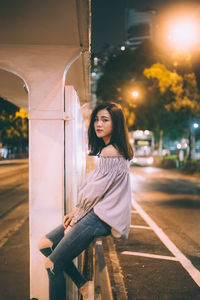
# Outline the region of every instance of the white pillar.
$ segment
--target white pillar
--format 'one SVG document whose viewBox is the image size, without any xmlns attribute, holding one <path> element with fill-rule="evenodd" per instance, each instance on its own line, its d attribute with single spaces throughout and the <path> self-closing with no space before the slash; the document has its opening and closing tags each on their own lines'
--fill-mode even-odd
<svg viewBox="0 0 200 300">
<path fill-rule="evenodd" d="M 43 258 L 37 249 L 37 245 L 40 237 L 59 225 L 62 221 L 65 209 L 67 212 L 71 211 L 77 202 L 77 188 L 83 176 L 85 169 L 85 146 L 83 122 L 77 94 L 72 86 L 65 88 L 65 112 L 54 113 L 47 110 L 43 112 L 34 110 L 30 115 L 30 157 L 30 223 L 31 243 L 30 247 L 31 251 L 31 296 L 43 300 L 48 299 L 48 286 L 47 275 L 43 265 Z M 68 295 L 75 295 L 69 285 Z M 62 88 L 56 97 L 61 97 Z M 38 274 L 40 279 L 38 281 Z"/>
<path fill-rule="evenodd" d="M 85 133 L 81 110 L 79 102 L 77 93 L 72 86 L 65 86 L 65 112 L 67 117 L 67 121 L 65 123 L 65 184 L 66 188 L 65 207 L 67 213 L 71 211 L 76 205 L 77 201 L 78 187 L 84 177 L 85 173 L 85 156 L 86 148 Z M 78 295 L 77 290 L 73 284 L 71 287 L 69 279 L 67 281 L 67 299 L 77 299 Z M 74 263 L 78 266 L 78 259 L 74 259 Z"/>
<path fill-rule="evenodd" d="M 65 86 L 65 109 L 68 120 L 65 124 L 65 141 L 66 173 L 66 210 L 67 212 L 71 211 L 77 202 L 77 188 L 81 182 L 84 176 L 85 172 L 85 161 L 86 149 L 85 132 L 84 127 L 80 105 L 78 100 L 78 96 L 76 92 L 72 86 Z"/>
<path fill-rule="evenodd" d="M 43 300 L 48 300 L 48 284 L 47 275 L 43 265 L 43 258 L 38 249 L 38 244 L 39 240 L 42 236 L 61 223 L 64 212 L 64 118 L 67 118 L 64 109 L 64 90 L 65 74 L 72 63 L 80 54 L 80 50 L 75 47 L 60 46 L 20 45 L 1 45 L 0 50 L 0 68 L 13 72 L 23 79 L 27 86 L 29 94 L 29 147 L 30 151 L 29 158 L 30 173 L 29 182 L 30 224 L 30 298 L 34 297 Z"/>
</svg>

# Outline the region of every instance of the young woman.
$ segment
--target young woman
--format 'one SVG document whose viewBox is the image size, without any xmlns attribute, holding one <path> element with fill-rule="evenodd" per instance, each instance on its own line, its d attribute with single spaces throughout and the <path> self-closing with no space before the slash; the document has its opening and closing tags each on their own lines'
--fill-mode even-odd
<svg viewBox="0 0 200 300">
<path fill-rule="evenodd" d="M 131 213 L 131 194 L 129 174 L 129 165 L 128 161 L 133 157 L 133 151 L 128 140 L 128 134 L 123 113 L 120 107 L 113 103 L 105 103 L 96 107 L 92 113 L 88 133 L 88 142 L 91 155 L 100 155 L 99 165 L 91 172 L 86 177 L 84 183 L 80 186 L 78 194 L 78 203 L 75 209 L 70 213 L 64 217 L 63 224 L 58 227 L 41 239 L 39 246 L 40 250 L 46 257 L 45 266 L 47 270 L 49 278 L 49 296 L 50 300 L 65 300 L 65 281 L 64 272 L 73 280 L 82 295 L 84 300 L 94 300 L 94 285 L 93 281 L 87 281 L 80 273 L 74 264 L 73 259 L 89 246 L 96 236 L 106 236 L 112 233 L 113 237 L 122 237 L 127 238 L 129 233 Z"/>
</svg>

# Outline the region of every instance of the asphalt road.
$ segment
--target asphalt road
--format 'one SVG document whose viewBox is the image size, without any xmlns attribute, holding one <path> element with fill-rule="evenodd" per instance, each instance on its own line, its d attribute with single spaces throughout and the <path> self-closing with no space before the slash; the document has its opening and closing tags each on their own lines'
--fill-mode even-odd
<svg viewBox="0 0 200 300">
<path fill-rule="evenodd" d="M 185 176 L 179 172 L 159 169 L 155 168 L 137 167 L 131 168 L 131 178 L 133 193 L 133 200 L 132 223 L 129 239 L 125 242 L 115 241 L 115 246 L 124 280 L 125 287 L 128 293 L 128 297 L 119 297 L 119 291 L 118 291 L 112 264 L 110 266 L 111 278 L 115 299 L 154 300 L 200 300 L 200 178 L 189 176 Z"/>
<path fill-rule="evenodd" d="M 5 161 L 0 161 L 0 300 L 29 300 L 29 236 L 28 213 L 28 159 L 19 159 L 21 160 Z"/>
<path fill-rule="evenodd" d="M 132 220 L 129 239 L 125 242 L 115 240 L 113 246 L 108 244 L 107 249 L 111 246 L 116 248 L 108 253 L 112 259 L 108 264 L 114 296 L 115 299 L 120 300 L 126 299 L 131 300 L 200 300 L 200 252 L 200 178 L 185 176 L 176 171 L 170 171 L 152 168 L 133 167 L 131 171 L 131 179 L 133 191 L 133 201 Z M 20 160 L 0 164 L 0 300 L 29 300 L 29 251 L 28 216 L 28 160 Z"/>
</svg>

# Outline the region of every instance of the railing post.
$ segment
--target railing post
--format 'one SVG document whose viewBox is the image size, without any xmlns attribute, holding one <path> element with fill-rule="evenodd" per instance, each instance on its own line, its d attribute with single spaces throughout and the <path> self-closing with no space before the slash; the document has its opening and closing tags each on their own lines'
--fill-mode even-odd
<svg viewBox="0 0 200 300">
<path fill-rule="evenodd" d="M 103 248 L 102 241 L 101 239 L 97 239 L 95 243 L 95 268 L 94 272 L 95 290 L 95 300 L 113 300 L 112 291 L 109 275 L 107 266 L 105 261 Z"/>
</svg>

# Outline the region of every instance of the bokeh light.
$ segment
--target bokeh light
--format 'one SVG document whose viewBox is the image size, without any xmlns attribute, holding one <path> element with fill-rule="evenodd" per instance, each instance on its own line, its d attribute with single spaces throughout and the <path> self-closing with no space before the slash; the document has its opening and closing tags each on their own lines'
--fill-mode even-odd
<svg viewBox="0 0 200 300">
<path fill-rule="evenodd" d="M 135 91 L 132 92 L 132 96 L 135 98 L 137 98 L 139 96 L 139 92 L 135 90 Z"/>
<path fill-rule="evenodd" d="M 183 17 L 176 20 L 171 20 L 168 25 L 167 32 L 167 37 L 170 44 L 174 49 L 181 50 L 188 50 L 192 49 L 197 46 L 197 45 L 199 41 L 200 30 L 199 29 L 199 25 L 194 18 Z"/>
</svg>

